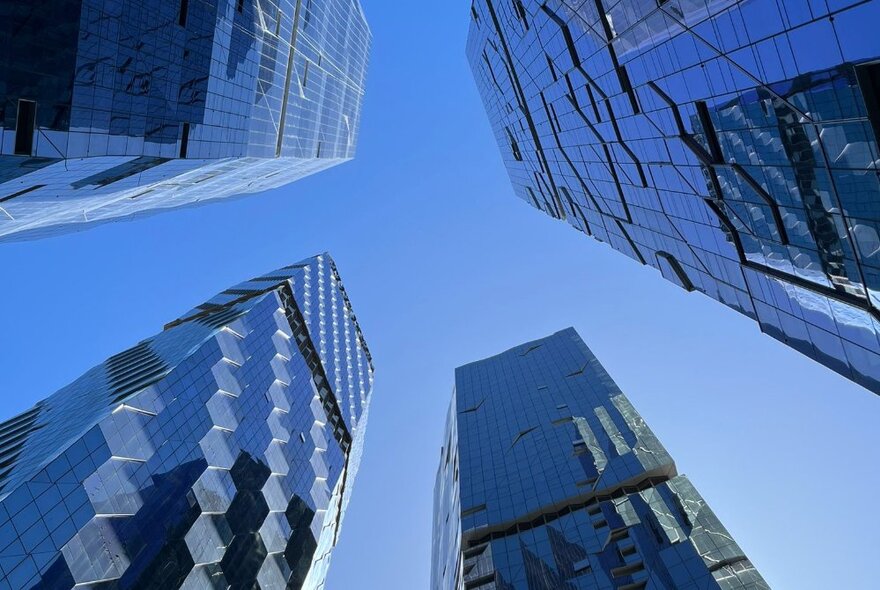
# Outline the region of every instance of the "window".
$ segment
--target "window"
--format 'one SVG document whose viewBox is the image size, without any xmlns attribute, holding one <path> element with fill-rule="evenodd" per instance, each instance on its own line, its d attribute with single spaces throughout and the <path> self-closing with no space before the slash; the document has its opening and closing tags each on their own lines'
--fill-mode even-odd
<svg viewBox="0 0 880 590">
<path fill-rule="evenodd" d="M 39 189 L 44 187 L 46 185 L 36 185 L 16 192 L 12 194 L 0 197 L 0 202 L 5 202 L 20 196 Z"/>
<path fill-rule="evenodd" d="M 521 0 L 514 0 L 514 7 L 516 11 L 518 17 L 527 31 L 529 27 L 527 19 L 527 14 L 524 6 Z"/>
<path fill-rule="evenodd" d="M 678 279 L 678 283 L 686 290 L 690 292 L 695 291 L 695 286 L 689 278 L 684 269 L 676 258 L 671 254 L 667 252 L 658 250 L 656 253 L 661 272 L 665 278 L 675 281 L 665 272 L 667 268 L 672 271 L 673 275 Z M 664 266 L 663 262 L 667 263 Z"/>
<path fill-rule="evenodd" d="M 237 0 L 237 10 L 239 13 L 243 13 L 244 5 L 244 0 Z"/>
<path fill-rule="evenodd" d="M 510 446 L 512 448 L 521 440 L 526 436 L 537 429 L 537 427 L 531 427 L 524 430 L 519 433 L 514 439 Z"/>
<path fill-rule="evenodd" d="M 182 130 L 180 148 L 180 158 L 183 159 L 187 157 L 188 143 L 188 138 L 190 130 L 190 124 L 186 122 L 182 124 Z"/>
<path fill-rule="evenodd" d="M 468 517 L 486 510 L 487 508 L 486 504 L 480 504 L 480 505 L 473 507 L 468 508 L 461 511 L 461 517 L 464 518 Z"/>
<path fill-rule="evenodd" d="M 573 577 L 577 577 L 592 572 L 591 564 L 590 563 L 589 558 L 573 563 Z"/>
<path fill-rule="evenodd" d="M 636 95 L 631 83 L 626 67 L 620 64 L 616 69 L 621 87 L 628 95 L 634 114 L 640 114 L 641 112 L 640 106 Z"/>
<path fill-rule="evenodd" d="M 35 130 L 36 102 L 29 100 L 19 99 L 18 105 L 14 151 L 15 155 L 32 155 L 34 130 Z"/>
<path fill-rule="evenodd" d="M 305 31 L 309 26 L 313 13 L 312 0 L 307 0 L 307 3 L 305 7 L 302 24 L 302 30 Z"/>
<path fill-rule="evenodd" d="M 120 403 L 134 393 L 154 383 L 164 377 L 170 369 L 165 363 L 153 350 L 148 342 L 144 341 L 133 347 L 108 359 L 104 364 L 110 389 L 109 394 L 112 398 L 112 404 Z"/>
<path fill-rule="evenodd" d="M 147 190 L 140 192 L 139 192 L 131 196 L 128 198 L 133 200 L 153 192 L 155 191 L 152 189 L 147 189 Z"/>
<path fill-rule="evenodd" d="M 511 149 L 513 155 L 515 160 L 519 161 L 523 161 L 523 157 L 515 137 L 511 132 L 509 128 L 504 128 L 507 134 Z"/>
<path fill-rule="evenodd" d="M 554 66 L 553 62 L 550 57 L 551 56 L 544 54 L 548 65 L 549 70 L 554 81 L 558 81 L 558 75 Z"/>
<path fill-rule="evenodd" d="M 311 62 L 310 60 L 306 60 L 304 68 L 304 72 L 302 78 L 302 86 L 304 89 L 307 85 L 309 72 L 309 69 Z"/>
<path fill-rule="evenodd" d="M 164 158 L 148 156 L 142 156 L 116 166 L 102 171 L 74 182 L 70 185 L 75 189 L 80 189 L 88 186 L 103 187 L 125 179 L 148 170 L 169 161 L 169 158 Z"/>
<path fill-rule="evenodd" d="M 465 590 L 482 590 L 496 587 L 495 573 L 493 572 L 479 577 L 479 578 L 473 580 L 465 581 Z"/>
<path fill-rule="evenodd" d="M 188 0 L 181 0 L 180 3 L 179 13 L 179 17 L 178 22 L 180 26 L 185 27 L 186 26 L 188 10 Z"/>
<path fill-rule="evenodd" d="M 880 62 L 875 62 L 861 65 L 856 67 L 859 82 L 864 99 L 868 116 L 872 123 L 876 137 L 880 141 Z"/>
<path fill-rule="evenodd" d="M 723 155 L 717 133 L 706 102 L 701 100 L 695 102 L 695 105 L 699 121 L 702 128 L 706 144 L 708 145 L 710 154 L 714 163 L 719 163 L 723 162 Z"/>
</svg>

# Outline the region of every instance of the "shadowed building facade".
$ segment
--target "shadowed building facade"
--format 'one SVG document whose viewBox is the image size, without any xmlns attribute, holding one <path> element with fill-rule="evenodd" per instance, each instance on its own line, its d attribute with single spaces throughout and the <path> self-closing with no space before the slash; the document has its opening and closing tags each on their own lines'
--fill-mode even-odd
<svg viewBox="0 0 880 590">
<path fill-rule="evenodd" d="M 843 0 L 835 2 L 597 0 L 474 0 L 467 54 L 517 195 L 535 207 L 645 264 L 688 291 L 699 291 L 756 320 L 763 331 L 877 393 L 880 389 L 880 186 L 877 140 L 880 130 L 880 44 L 869 25 L 880 18 L 880 0 Z"/>
<path fill-rule="evenodd" d="M 574 330 L 570 328 L 546 338 L 524 344 L 496 356 L 458 368 L 435 490 L 431 590 L 765 590 L 769 587 L 687 478 L 679 475 L 671 457 Z"/>
<path fill-rule="evenodd" d="M 111 358 L 23 414 L 0 425 L 0 586 L 3 590 L 80 588 L 123 589 L 220 588 L 321 589 L 360 462 L 373 381 L 370 355 L 332 259 L 325 254 L 232 287 L 168 325 L 163 332 Z"/>
<path fill-rule="evenodd" d="M 91 224 L 278 187 L 353 158 L 356 147 L 371 35 L 358 0 L 10 0 L 0 5 L 0 40 L 6 49 L 0 59 L 0 240 L 35 238 Z"/>
</svg>

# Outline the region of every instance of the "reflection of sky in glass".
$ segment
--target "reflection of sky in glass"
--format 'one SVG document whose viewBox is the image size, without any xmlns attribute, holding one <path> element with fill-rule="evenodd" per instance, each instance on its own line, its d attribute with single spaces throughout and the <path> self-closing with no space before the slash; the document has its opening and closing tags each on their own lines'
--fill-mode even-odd
<svg viewBox="0 0 880 590">
<path fill-rule="evenodd" d="M 480 585 L 521 590 L 579 590 L 617 586 L 636 587 L 651 580 L 662 582 L 664 588 L 726 588 L 732 585 L 758 590 L 769 587 L 689 481 L 678 475 L 671 456 L 572 328 L 459 368 L 435 488 L 432 590 L 453 590 Z"/>
<path fill-rule="evenodd" d="M 74 584 L 117 583 L 122 587 L 212 587 L 218 579 L 233 587 L 287 588 L 289 584 L 313 590 L 322 587 L 358 470 L 372 388 L 372 364 L 330 256 L 322 255 L 234 286 L 166 327 L 164 331 L 107 360 L 25 413 L 0 425 L 0 453 L 7 464 L 0 477 L 0 586 L 73 588 Z M 297 331 L 305 324 L 303 291 L 294 287 L 311 267 L 322 268 L 335 279 L 310 289 L 312 298 L 336 298 L 347 314 L 327 319 L 327 341 L 320 342 L 312 324 L 303 335 Z M 367 374 L 369 385 L 362 391 L 323 390 L 336 381 L 325 377 L 337 373 L 353 381 L 358 374 Z M 318 347 L 362 350 L 342 366 L 338 359 L 323 358 L 313 367 Z M 354 417 L 345 415 L 349 397 L 357 395 L 358 427 L 347 429 Z M 331 398 L 343 414 L 340 421 L 325 399 Z"/>
<path fill-rule="evenodd" d="M 880 393 L 880 344 L 873 326 L 880 300 L 880 186 L 876 124 L 868 114 L 880 112 L 877 99 L 867 90 L 880 73 L 869 61 L 880 56 L 880 46 L 863 43 L 865 20 L 880 16 L 880 2 L 845 1 L 829 7 L 701 0 L 662 3 L 634 0 L 601 3 L 585 2 L 540 3 L 528 0 L 512 4 L 484 1 L 475 3 L 467 52 L 515 190 L 522 199 L 637 260 L 660 270 L 664 277 L 689 290 L 700 291 L 759 321 L 763 330 L 870 389 Z M 832 302 L 849 313 L 831 313 Z M 784 294 L 810 292 L 810 299 Z"/>
<path fill-rule="evenodd" d="M 274 188 L 353 158 L 356 148 L 371 33 L 357 0 L 321 0 L 301 4 L 293 0 L 265 0 L 238 5 L 229 2 L 149 3 L 90 0 L 51 0 L 48 5 L 16 6 L 6 26 L 20 54 L 32 46 L 39 47 L 37 62 L 0 65 L 0 79 L 7 89 L 7 105 L 0 114 L 0 237 L 31 238 L 61 232 L 73 225 L 93 223 Z M 15 152 L 17 102 L 35 99 L 37 116 L 30 159 Z M 40 13 L 54 8 L 71 13 L 65 24 L 47 22 Z M 46 57 L 63 49 L 76 61 Z M 41 43 L 54 45 L 49 53 Z"/>
</svg>

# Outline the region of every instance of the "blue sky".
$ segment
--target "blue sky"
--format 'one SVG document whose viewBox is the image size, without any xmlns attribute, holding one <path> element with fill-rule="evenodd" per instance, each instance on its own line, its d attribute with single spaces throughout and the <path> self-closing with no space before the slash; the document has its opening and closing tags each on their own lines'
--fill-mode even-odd
<svg viewBox="0 0 880 590">
<path fill-rule="evenodd" d="M 363 0 L 375 37 L 358 157 L 354 162 L 262 195 L 101 227 L 81 233 L 0 247 L 4 283 L 0 329 L 0 417 L 20 412 L 111 355 L 160 330 L 164 323 L 233 283 L 325 250 L 335 257 L 376 361 L 377 374 L 365 457 L 328 580 L 328 590 L 364 589 L 407 590 L 429 587 L 432 489 L 455 367 L 572 325 L 590 346 L 774 588 L 819 589 L 872 586 L 880 517 L 875 505 L 880 476 L 876 454 L 880 399 L 761 333 L 753 322 L 701 295 L 687 293 L 621 255 L 532 209 L 513 195 L 464 57 L 468 9 L 467 2 L 408 5 L 378 0 Z"/>
</svg>

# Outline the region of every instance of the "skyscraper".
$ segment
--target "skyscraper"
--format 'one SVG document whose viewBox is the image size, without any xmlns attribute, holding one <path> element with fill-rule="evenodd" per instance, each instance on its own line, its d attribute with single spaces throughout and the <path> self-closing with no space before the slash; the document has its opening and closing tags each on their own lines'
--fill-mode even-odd
<svg viewBox="0 0 880 590">
<path fill-rule="evenodd" d="M 101 222 L 278 187 L 354 157 L 371 35 L 358 0 L 23 0 L 7 0 L 0 5 L 0 94 L 5 98 L 0 104 L 0 240 L 33 238 Z"/>
<path fill-rule="evenodd" d="M 373 368 L 370 355 L 332 259 L 324 254 L 232 287 L 166 326 L 164 331 L 113 357 L 19 416 L 0 425 L 0 589 L 88 588 L 140 589 L 205 588 L 318 589 L 322 586 L 359 465 L 371 397 Z"/>
<path fill-rule="evenodd" d="M 880 0 L 842 0 L 834 2 L 597 0 L 475 0 L 472 6 L 468 56 L 517 195 L 539 209 L 608 244 L 689 291 L 699 291 L 756 320 L 764 332 L 880 394 L 880 192 L 878 141 L 880 126 L 880 44 L 870 25 L 880 19 Z"/>
<path fill-rule="evenodd" d="M 755 590 L 769 587 L 687 478 L 679 476 L 671 457 L 574 330 L 570 328 L 545 338 L 524 344 L 496 356 L 458 368 L 435 490 L 431 590 L 687 590 L 694 589 Z"/>
</svg>

